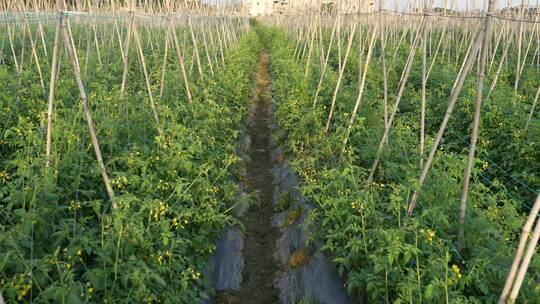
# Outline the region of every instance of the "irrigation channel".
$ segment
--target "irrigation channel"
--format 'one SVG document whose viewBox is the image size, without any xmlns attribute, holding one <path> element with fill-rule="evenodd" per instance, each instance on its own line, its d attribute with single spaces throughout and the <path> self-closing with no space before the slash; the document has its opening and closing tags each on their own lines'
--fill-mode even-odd
<svg viewBox="0 0 540 304">
<path fill-rule="evenodd" d="M 341 304 L 358 303 L 347 296 L 342 279 L 337 273 L 327 257 L 319 250 L 318 244 L 309 244 L 308 240 L 312 232 L 307 220 L 309 212 L 315 208 L 303 199 L 297 188 L 298 179 L 278 144 L 279 140 L 274 135 L 278 127 L 274 121 L 274 106 L 270 100 L 271 77 L 269 71 L 270 60 L 267 52 L 263 50 L 260 57 L 260 63 L 256 78 L 249 112 L 246 118 L 244 155 L 246 167 L 245 177 L 246 191 L 259 199 L 246 210 L 237 210 L 236 215 L 244 225 L 242 231 L 234 227 L 230 227 L 218 242 L 214 261 L 214 287 L 219 292 L 214 302 L 221 304 L 251 303 L 255 304 L 278 303 L 295 303 L 306 301 L 323 304 Z"/>
<path fill-rule="evenodd" d="M 245 228 L 244 237 L 244 246 L 243 255 L 244 259 L 243 280 L 240 290 L 236 291 L 223 292 L 220 296 L 219 303 L 278 303 L 278 293 L 274 286 L 274 278 L 277 272 L 278 268 L 273 256 L 274 246 L 277 239 L 277 229 L 272 226 L 272 217 L 274 210 L 272 202 L 274 181 L 272 170 L 269 121 L 271 113 L 269 111 L 269 93 L 270 77 L 268 69 L 269 62 L 267 53 L 263 51 L 260 58 L 260 65 L 256 79 L 254 94 L 251 100 L 251 108 L 246 124 L 246 134 L 250 138 L 246 151 L 247 156 L 246 167 L 247 171 L 246 180 L 248 192 L 258 194 L 259 202 L 248 209 L 241 219 Z"/>
</svg>

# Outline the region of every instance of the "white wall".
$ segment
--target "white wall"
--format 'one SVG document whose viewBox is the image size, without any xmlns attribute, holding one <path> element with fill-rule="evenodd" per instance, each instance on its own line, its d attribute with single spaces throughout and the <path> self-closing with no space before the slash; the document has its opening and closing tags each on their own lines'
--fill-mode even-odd
<svg viewBox="0 0 540 304">
<path fill-rule="evenodd" d="M 268 15 L 273 13 L 273 1 L 271 0 L 244 0 L 244 4 L 249 3 L 249 12 L 251 16 L 259 16 Z"/>
</svg>

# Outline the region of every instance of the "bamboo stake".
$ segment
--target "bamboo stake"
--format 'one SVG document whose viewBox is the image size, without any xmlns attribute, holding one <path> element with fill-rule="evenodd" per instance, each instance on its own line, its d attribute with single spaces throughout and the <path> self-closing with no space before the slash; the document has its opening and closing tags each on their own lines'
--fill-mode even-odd
<svg viewBox="0 0 540 304">
<path fill-rule="evenodd" d="M 382 150 L 384 146 L 388 140 L 389 133 L 403 94 L 412 66 L 420 36 L 426 23 L 426 16 L 423 16 L 418 27 L 414 41 L 410 49 L 409 54 L 404 70 L 403 70 L 399 84 L 398 94 L 390 115 L 388 122 L 378 147 L 376 157 L 372 165 L 369 176 L 368 175 L 367 185 L 369 185 L 373 178 L 381 156 L 382 154 Z"/>
<path fill-rule="evenodd" d="M 115 17 L 114 22 L 114 27 L 117 35 L 118 43 L 122 59 L 122 60 L 125 64 L 124 59 L 125 61 L 125 56 L 122 43 L 122 39 L 118 25 L 117 19 Z M 112 39 L 111 40 L 112 42 Z"/>
<path fill-rule="evenodd" d="M 532 120 L 532 117 L 534 113 L 537 103 L 539 99 L 540 93 L 540 84 L 536 94 L 535 98 L 532 105 L 531 110 L 528 116 L 526 125 L 525 126 L 525 130 L 527 130 Z"/>
<path fill-rule="evenodd" d="M 38 29 L 39 31 L 42 44 L 45 57 L 48 57 L 48 54 L 45 40 L 44 36 L 43 27 L 41 21 L 38 21 Z M 34 12 L 38 13 L 38 9 L 36 3 L 36 1 L 35 0 L 33 1 L 34 5 Z"/>
<path fill-rule="evenodd" d="M 5 48 L 7 33 L 5 30 L 3 35 L 2 42 L 2 46 L 0 50 L 0 63 L 2 64 L 6 64 Z"/>
<path fill-rule="evenodd" d="M 384 122 L 384 127 L 386 130 L 388 123 L 388 79 L 387 81 L 388 76 L 386 64 L 385 45 L 385 26 L 384 19 L 382 16 L 382 9 L 384 6 L 384 0 L 379 0 L 379 14 L 380 38 L 381 56 L 383 75 L 383 100 Z"/>
<path fill-rule="evenodd" d="M 478 37 L 475 42 L 468 57 L 466 57 L 464 67 L 460 74 L 459 74 L 455 84 L 455 88 L 450 98 L 449 104 L 429 155 L 422 169 L 421 175 L 418 180 L 418 189 L 413 194 L 408 207 L 407 215 L 411 217 L 418 197 L 418 194 L 421 189 L 431 165 L 445 130 L 450 117 L 452 113 L 466 78 L 468 75 L 471 69 L 479 49 L 482 43 L 483 37 L 485 33 L 485 26 L 484 31 L 479 33 Z"/>
<path fill-rule="evenodd" d="M 458 250 L 462 251 L 464 238 L 464 228 L 470 179 L 474 163 L 476 146 L 477 142 L 480 119 L 482 100 L 483 95 L 485 71 L 488 52 L 487 47 L 489 43 L 491 35 L 491 15 L 495 9 L 496 1 L 494 0 L 489 0 L 487 13 L 485 19 L 483 32 L 482 43 L 480 50 L 480 60 L 479 69 L 477 77 L 477 93 L 472 131 L 467 166 L 465 170 L 462 193 L 460 200 L 460 210 L 459 219 L 460 227 L 458 235 Z"/>
<path fill-rule="evenodd" d="M 423 165 L 425 134 L 425 123 L 426 101 L 426 95 L 427 75 L 426 71 L 427 59 L 427 42 L 426 31 L 424 27 L 422 42 L 422 69 L 421 92 L 421 96 L 420 131 L 420 142 L 419 146 L 420 162 L 420 167 L 424 166 Z"/>
<path fill-rule="evenodd" d="M 342 66 L 339 72 L 339 74 L 333 96 L 330 110 L 324 130 L 324 133 L 327 133 L 330 127 L 330 125 L 335 107 L 335 105 L 340 87 L 341 82 L 345 69 L 346 64 L 349 56 L 352 44 L 356 29 L 357 25 L 356 21 L 353 25 L 352 31 L 349 35 L 349 39 L 344 59 Z"/>
<path fill-rule="evenodd" d="M 490 86 L 488 93 L 485 100 L 489 100 L 494 90 L 497 83 L 504 63 L 504 59 L 508 53 L 511 44 L 508 40 L 507 42 L 504 49 L 503 54 L 501 57 L 501 59 L 493 80 Z"/>
<path fill-rule="evenodd" d="M 145 81 L 146 85 L 146 90 L 148 94 L 148 98 L 150 99 L 150 106 L 152 109 L 152 113 L 154 117 L 154 120 L 158 126 L 159 131 L 162 132 L 154 101 L 154 98 L 152 94 L 152 88 L 150 84 L 150 78 L 148 75 L 148 71 L 146 67 L 146 62 L 144 58 L 144 54 L 142 48 L 139 33 L 137 30 L 137 25 L 133 23 L 133 36 L 135 36 L 135 41 L 141 62 Z"/>
<path fill-rule="evenodd" d="M 206 38 L 206 34 L 205 27 L 203 26 L 201 26 L 203 41 L 205 52 L 209 68 L 210 68 L 210 72 L 212 77 L 214 76 L 214 71 L 212 62 L 211 57 L 209 52 L 209 48 L 208 43 Z"/>
<path fill-rule="evenodd" d="M 46 149 L 46 167 L 48 168 L 50 165 L 51 146 L 52 140 L 52 126 L 54 102 L 54 98 L 56 85 L 57 76 L 58 58 L 58 53 L 60 34 L 60 29 L 62 22 L 62 16 L 61 12 L 57 18 L 53 50 L 51 70 L 51 74 L 49 92 L 48 100 L 47 117 L 47 126 Z"/>
<path fill-rule="evenodd" d="M 213 37 L 213 29 L 212 25 L 213 24 L 209 25 L 209 29 L 208 37 L 209 35 L 210 44 L 212 51 L 216 67 L 216 68 L 219 67 L 219 61 L 217 53 L 218 53 L 218 47 L 217 47 Z"/>
<path fill-rule="evenodd" d="M 516 73 L 514 85 L 514 91 L 517 92 L 517 89 L 519 85 L 519 68 L 521 64 L 521 54 L 522 44 L 523 32 L 524 22 L 520 20 L 519 26 L 518 43 L 517 56 Z M 519 19 L 523 21 L 524 15 L 524 0 L 521 0 L 520 9 L 520 15 Z"/>
<path fill-rule="evenodd" d="M 128 73 L 129 65 L 129 50 L 130 42 L 134 20 L 134 12 L 131 12 L 131 16 L 130 23 L 128 28 L 128 32 L 126 38 L 124 53 L 124 65 L 122 81 L 121 86 L 121 96 L 124 96 Z"/>
<path fill-rule="evenodd" d="M 35 60 L 39 78 L 42 89 L 45 89 L 45 85 L 42 72 L 40 62 L 39 64 L 39 59 L 36 48 L 35 44 L 28 20 L 29 19 L 26 15 L 24 19 L 25 20 L 25 24 L 23 27 L 26 29 L 29 36 L 31 47 L 32 52 L 34 59 Z"/>
<path fill-rule="evenodd" d="M 529 238 L 531 229 L 537 219 L 540 208 L 540 194 L 539 194 L 522 229 L 520 240 L 511 267 L 498 303 L 501 304 L 506 304 L 509 294 L 511 304 L 516 298 L 520 288 L 524 275 L 521 271 L 523 268 L 526 272 L 532 253 L 529 256 L 529 248 L 533 252 L 538 240 L 538 235 L 540 235 L 540 221 L 536 225 L 534 233 L 536 237 L 536 240 L 532 239 L 529 242 L 529 247 L 526 254 L 527 259 L 522 257 Z M 517 274 L 520 281 L 514 280 Z M 519 268 L 519 274 L 517 273 Z M 520 265 L 525 267 L 520 267 Z"/>
<path fill-rule="evenodd" d="M 526 251 L 520 266 L 514 285 L 510 294 L 510 302 L 514 304 L 519 293 L 520 289 L 525 277 L 529 265 L 536 248 L 537 243 L 540 238 L 540 222 L 538 219 L 536 225 L 530 240 L 527 247 L 527 251 Z"/>
<path fill-rule="evenodd" d="M 312 108 L 315 110 L 318 99 L 319 94 L 322 87 L 322 83 L 324 78 L 329 59 L 333 41 L 334 40 L 334 36 L 336 31 L 337 21 L 334 24 L 330 38 L 329 43 L 328 49 L 326 55 L 326 56 L 319 81 L 316 91 L 314 99 Z"/>
<path fill-rule="evenodd" d="M 15 67 L 18 74 L 19 74 L 22 72 L 18 65 L 17 56 L 14 47 L 13 40 L 9 23 L 7 24 L 7 28 L 8 36 L 12 53 Z"/>
<path fill-rule="evenodd" d="M 22 36 L 21 38 L 20 38 L 22 42 L 21 43 L 20 60 L 20 72 L 22 73 L 24 69 L 25 58 L 26 42 L 26 35 L 27 33 L 25 29 L 24 30 L 25 25 L 23 25 Z M 21 76 L 19 79 L 19 85 L 22 80 Z"/>
<path fill-rule="evenodd" d="M 160 99 L 163 95 L 165 84 L 165 78 L 166 68 L 168 56 L 168 52 L 170 35 L 170 29 L 171 28 L 167 27 L 165 41 L 165 45 L 163 58 L 162 73 L 160 89 Z"/>
<path fill-rule="evenodd" d="M 193 44 L 195 57 L 198 70 L 200 77 L 203 78 L 203 73 L 198 49 L 197 40 L 194 32 L 192 23 L 191 16 L 188 16 L 187 21 L 188 19 L 188 24 L 191 35 L 192 42 Z"/>
<path fill-rule="evenodd" d="M 70 38 L 70 42 L 72 46 L 75 56 L 77 67 L 80 71 L 80 64 L 79 59 L 77 53 L 77 49 L 75 46 L 75 44 L 72 33 L 71 24 L 69 18 L 66 18 L 65 22 L 67 23 L 67 27 Z M 67 53 L 67 48 L 66 51 Z M 65 0 L 61 0 L 63 1 Z M 80 39 L 79 41 L 81 41 Z"/>
<path fill-rule="evenodd" d="M 94 37 L 94 43 L 96 48 L 97 58 L 98 56 L 98 61 L 101 67 L 102 64 L 101 53 L 100 54 L 99 42 L 98 40 L 96 26 L 94 21 L 92 21 L 92 26 Z"/>
<path fill-rule="evenodd" d="M 490 63 L 488 70 L 489 71 L 490 71 L 495 60 L 500 43 L 501 39 L 502 41 L 503 34 L 506 32 L 503 30 L 501 30 L 496 43 L 494 49 L 492 53 L 492 55 Z"/>
<path fill-rule="evenodd" d="M 377 24 L 373 30 L 369 44 L 367 56 L 364 66 L 361 81 L 359 84 L 359 90 L 353 111 L 352 111 L 350 120 L 348 124 L 346 133 L 342 143 L 341 156 L 345 153 L 349 137 L 359 108 L 362 100 L 364 89 L 370 62 L 372 57 L 372 54 L 377 35 L 379 24 Z"/>
<path fill-rule="evenodd" d="M 172 35 L 175 48 L 179 61 L 184 82 L 185 89 L 187 98 L 189 103 L 193 103 L 191 93 L 189 87 L 189 83 L 188 78 L 185 67 L 183 54 L 181 52 L 177 37 L 176 29 L 174 23 L 173 25 L 172 20 L 169 19 L 169 27 L 170 27 L 172 31 L 171 32 Z"/>
<path fill-rule="evenodd" d="M 97 136 L 95 131 L 93 119 L 91 114 L 85 89 L 81 78 L 80 71 L 75 58 L 75 53 L 72 45 L 70 36 L 67 30 L 66 23 L 63 21 L 61 25 L 62 32 L 64 39 L 64 44 L 67 48 L 68 53 L 79 90 L 89 130 L 96 157 L 105 186 L 110 200 L 112 204 L 112 208 L 116 210 L 117 206 L 113 190 L 110 184 L 110 181 L 102 157 Z"/>
<path fill-rule="evenodd" d="M 159 131 L 162 132 L 161 126 L 160 125 L 160 121 L 156 111 L 149 77 L 147 70 L 145 59 L 140 40 L 139 34 L 137 30 L 136 24 L 133 24 L 133 32 L 141 63 L 142 63 L 143 74 L 144 74 L 147 91 L 150 102 L 154 120 L 158 126 Z"/>
<path fill-rule="evenodd" d="M 311 64 L 311 59 L 314 46 L 314 43 L 316 34 L 316 30 L 314 28 L 312 31 L 312 32 L 310 44 L 306 64 L 304 76 L 305 80 L 308 77 Z M 311 26 L 313 27 L 313 25 Z"/>
<path fill-rule="evenodd" d="M 219 48 L 222 65 L 225 65 L 224 52 L 224 43 L 220 33 L 219 25 L 216 24 L 217 30 L 217 35 L 219 43 Z"/>
<path fill-rule="evenodd" d="M 90 48 L 91 40 L 90 36 L 88 33 L 88 28 L 86 31 L 86 42 L 87 40 L 86 47 L 85 66 L 84 74 L 86 78 L 90 58 L 91 46 Z"/>
<path fill-rule="evenodd" d="M 536 29 L 536 27 L 534 27 L 532 32 L 531 39 L 530 39 L 525 52 L 523 56 L 523 58 L 521 66 L 518 65 L 516 68 L 518 69 L 517 79 L 516 82 L 519 82 L 524 68 L 527 61 L 527 59 L 530 49 L 531 45 L 533 41 L 534 36 Z M 537 16 L 536 20 L 538 18 Z"/>
</svg>

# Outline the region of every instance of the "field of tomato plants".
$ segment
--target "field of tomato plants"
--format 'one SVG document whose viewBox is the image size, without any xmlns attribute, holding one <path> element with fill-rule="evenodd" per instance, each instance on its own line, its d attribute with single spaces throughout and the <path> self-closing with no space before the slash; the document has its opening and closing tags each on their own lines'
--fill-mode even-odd
<svg viewBox="0 0 540 304">
<path fill-rule="evenodd" d="M 475 41 L 468 27 L 450 30 L 436 20 L 424 20 L 421 14 L 415 18 L 414 28 L 399 28 L 387 23 L 384 50 L 378 40 L 381 18 L 375 16 L 343 21 L 342 38 L 337 38 L 335 20 L 328 21 L 320 42 L 315 39 L 315 25 L 307 20 L 272 21 L 286 29 L 266 28 L 261 30 L 269 48 L 275 78 L 272 93 L 278 109 L 276 114 L 280 129 L 277 134 L 291 155 L 291 162 L 302 179 L 300 188 L 305 197 L 321 206 L 312 215 L 312 220 L 320 225 L 319 236 L 324 242 L 323 250 L 329 253 L 345 279 L 349 292 L 368 302 L 415 303 L 480 303 L 497 302 L 512 262 L 521 231 L 539 188 L 538 158 L 540 123 L 534 107 L 537 101 L 540 76 L 537 56 L 529 57 L 526 62 L 516 63 L 518 48 L 500 46 L 490 57 L 494 64 L 487 70 L 483 87 L 488 98 L 482 106 L 478 144 L 468 192 L 468 204 L 464 224 L 460 227 L 460 203 L 477 93 L 476 65 L 464 83 L 455 108 L 425 180 L 419 178 L 444 116 L 448 113 L 448 99 L 456 90 L 456 84 Z M 518 299 L 526 303 L 537 303 L 540 293 L 540 257 L 532 259 Z M 451 47 L 457 41 L 465 41 L 472 46 Z M 515 90 L 516 70 L 524 64 Z M 411 209 L 411 203 L 416 195 L 416 209 Z M 532 45 L 538 47 L 538 41 L 531 38 Z M 422 75 L 430 68 L 429 78 Z"/>
<path fill-rule="evenodd" d="M 494 0 L 486 1 L 482 10 L 464 11 L 432 7 L 432 0 L 398 12 L 377 1 L 377 9 L 364 12 L 320 3 L 296 12 L 269 14 L 251 20 L 243 6 L 191 1 L 4 1 L 0 5 L 0 303 L 249 303 L 253 302 L 308 303 L 540 303 L 540 256 L 535 253 L 540 234 L 540 39 L 539 9 L 525 7 L 500 9 Z M 315 286 L 313 272 L 327 281 Z"/>
<path fill-rule="evenodd" d="M 184 25 L 186 16 L 182 16 L 173 26 L 178 27 L 179 51 L 183 52 L 190 86 L 191 102 L 187 99 L 180 65 L 167 27 L 144 22 L 144 18 L 135 20 L 139 36 L 131 37 L 125 93 L 121 93 L 124 62 L 116 35 L 114 21 L 124 44 L 129 29 L 129 18 L 92 23 L 94 19 L 71 17 L 71 32 L 102 155 L 114 197 L 116 208 L 112 207 L 94 152 L 81 100 L 68 53 L 62 49 L 58 54 L 57 86 L 54 101 L 50 165 L 46 167 L 47 95 L 39 80 L 40 74 L 49 84 L 55 31 L 54 22 L 42 25 L 35 22 L 1 24 L 5 38 L 0 68 L 1 103 L 0 180 L 0 289 L 6 302 L 67 303 L 143 302 L 193 303 L 209 297 L 208 280 L 200 278 L 206 261 L 215 249 L 215 240 L 221 228 L 234 221 L 227 210 L 238 201 L 235 177 L 242 163 L 235 151 L 252 86 L 252 80 L 260 49 L 258 39 L 254 33 L 245 34 L 247 20 L 224 17 L 192 17 L 196 39 Z M 147 92 L 138 49 L 142 51 L 149 75 L 154 105 Z M 214 38 L 212 49 L 192 43 L 197 39 L 203 40 Z M 218 31 L 226 28 L 228 37 L 222 44 L 218 44 Z M 46 44 L 28 39 L 29 34 L 39 37 L 42 32 Z M 194 53 L 197 46 L 202 63 L 199 71 Z"/>
</svg>

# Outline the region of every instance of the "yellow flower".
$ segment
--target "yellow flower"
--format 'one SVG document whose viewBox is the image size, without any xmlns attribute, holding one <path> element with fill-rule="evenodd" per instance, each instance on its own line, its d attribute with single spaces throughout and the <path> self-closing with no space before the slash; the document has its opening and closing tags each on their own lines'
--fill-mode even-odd
<svg viewBox="0 0 540 304">
<path fill-rule="evenodd" d="M 120 176 L 116 178 L 111 180 L 111 185 L 120 190 L 124 189 L 127 184 L 128 184 L 128 180 L 127 177 L 123 176 Z"/>
<path fill-rule="evenodd" d="M 452 268 L 453 272 L 455 273 L 458 279 L 461 279 L 462 275 L 461 276 L 461 271 L 458 265 L 454 264 L 453 263 Z"/>
<path fill-rule="evenodd" d="M 66 269 L 69 270 L 70 270 L 72 266 L 69 262 L 67 265 L 66 263 Z"/>
<path fill-rule="evenodd" d="M 164 181 L 160 179 L 158 183 L 157 188 L 159 190 L 167 190 L 169 187 L 169 183 Z"/>
<path fill-rule="evenodd" d="M 72 200 L 71 202 L 70 200 L 70 204 L 69 209 L 71 211 L 75 211 L 79 209 L 81 209 L 81 203 L 78 201 L 76 202 Z"/>
<path fill-rule="evenodd" d="M 431 243 L 435 235 L 435 231 L 434 231 L 430 229 L 428 229 L 426 233 L 427 239 L 429 243 Z"/>
<path fill-rule="evenodd" d="M 31 289 L 31 285 L 29 284 L 24 284 L 19 292 L 18 296 L 18 300 L 22 300 L 28 293 L 28 291 Z"/>
<path fill-rule="evenodd" d="M 190 267 L 191 268 L 187 268 L 189 269 L 187 270 L 189 274 L 193 280 L 199 280 L 201 276 L 201 273 Z"/>
<path fill-rule="evenodd" d="M 10 181 L 11 178 L 9 174 L 5 171 L 0 171 L 0 180 L 2 183 L 6 183 Z"/>
</svg>

